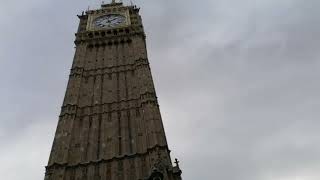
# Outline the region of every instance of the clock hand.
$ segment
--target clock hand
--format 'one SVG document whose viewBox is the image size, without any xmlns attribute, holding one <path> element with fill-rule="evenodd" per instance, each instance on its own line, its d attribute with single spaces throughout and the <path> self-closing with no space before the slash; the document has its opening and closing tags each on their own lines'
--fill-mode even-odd
<svg viewBox="0 0 320 180">
<path fill-rule="evenodd" d="M 118 18 L 114 17 L 112 18 L 108 19 L 111 21 L 112 21 Z"/>
<path fill-rule="evenodd" d="M 115 21 L 111 21 L 114 23 L 118 23 L 118 24 L 122 22 L 118 19 L 113 20 Z"/>
</svg>

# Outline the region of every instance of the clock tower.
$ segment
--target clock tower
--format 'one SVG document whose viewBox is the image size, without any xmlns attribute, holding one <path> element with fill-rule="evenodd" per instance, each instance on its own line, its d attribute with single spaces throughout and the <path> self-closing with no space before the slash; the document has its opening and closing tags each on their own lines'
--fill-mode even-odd
<svg viewBox="0 0 320 180">
<path fill-rule="evenodd" d="M 161 117 L 146 50 L 146 38 L 139 10 L 136 6 L 127 6 L 114 1 L 109 4 L 103 4 L 100 9 L 87 11 L 79 15 L 80 22 L 75 41 L 76 49 L 67 87 L 49 160 L 46 170 L 45 180 L 181 180 L 181 172 L 177 159 L 175 167 L 172 164 L 170 154 Z"/>
</svg>

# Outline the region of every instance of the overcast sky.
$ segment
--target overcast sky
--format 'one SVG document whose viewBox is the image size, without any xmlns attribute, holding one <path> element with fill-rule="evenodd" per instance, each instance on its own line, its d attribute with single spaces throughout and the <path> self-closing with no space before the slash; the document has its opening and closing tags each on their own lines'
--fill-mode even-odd
<svg viewBox="0 0 320 180">
<path fill-rule="evenodd" d="M 174 0 L 134 0 L 140 6 L 147 35 L 149 57 L 164 123 L 173 158 L 180 158 L 184 180 L 316 180 L 320 179 L 320 27 L 320 0 Z M 101 1 L 97 0 L 1 0 L 0 13 L 0 167 L 1 180 L 43 180 L 45 170 L 66 86 L 74 52 L 74 36 L 78 22 L 76 15 L 87 9 L 89 4 L 92 9 L 98 7 Z"/>
</svg>

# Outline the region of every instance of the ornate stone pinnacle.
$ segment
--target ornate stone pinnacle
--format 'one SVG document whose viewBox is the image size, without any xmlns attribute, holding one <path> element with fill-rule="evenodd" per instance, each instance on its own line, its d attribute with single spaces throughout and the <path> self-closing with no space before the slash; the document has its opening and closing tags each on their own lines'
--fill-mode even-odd
<svg viewBox="0 0 320 180">
<path fill-rule="evenodd" d="M 176 164 L 178 168 L 179 166 L 179 162 L 177 158 L 175 160 L 175 164 Z"/>
</svg>

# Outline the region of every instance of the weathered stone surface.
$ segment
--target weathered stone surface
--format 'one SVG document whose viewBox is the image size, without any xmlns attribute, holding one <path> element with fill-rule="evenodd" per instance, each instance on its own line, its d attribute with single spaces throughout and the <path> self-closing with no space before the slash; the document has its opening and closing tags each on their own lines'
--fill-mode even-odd
<svg viewBox="0 0 320 180">
<path fill-rule="evenodd" d="M 181 170 L 177 167 L 172 166 L 170 155 L 161 118 L 157 99 L 147 56 L 145 36 L 139 11 L 135 6 L 124 6 L 120 3 L 104 5 L 96 11 L 88 11 L 79 16 L 80 20 L 79 28 L 75 38 L 76 50 L 64 101 L 62 107 L 49 161 L 46 171 L 46 180 L 130 180 L 151 179 L 180 180 Z M 92 24 L 95 17 L 110 14 L 124 14 L 127 19 L 125 25 L 112 29 L 95 29 Z"/>
</svg>

